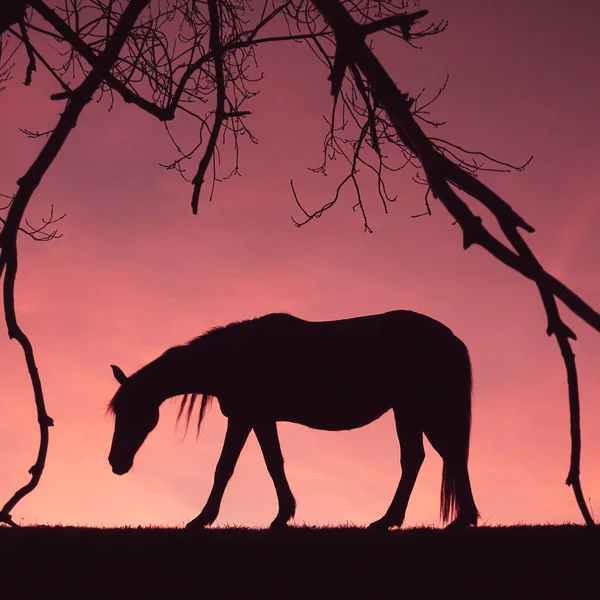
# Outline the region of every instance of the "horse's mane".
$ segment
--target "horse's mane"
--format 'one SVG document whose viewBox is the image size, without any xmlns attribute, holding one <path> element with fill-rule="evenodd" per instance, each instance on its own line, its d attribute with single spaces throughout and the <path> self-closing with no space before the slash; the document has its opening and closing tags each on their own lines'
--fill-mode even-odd
<svg viewBox="0 0 600 600">
<path fill-rule="evenodd" d="M 192 346 L 202 341 L 216 337 L 220 337 L 221 332 L 228 331 L 235 328 L 240 325 L 245 323 L 249 321 L 233 321 L 227 325 L 221 325 L 215 326 L 209 329 L 199 336 L 188 341 L 183 347 L 187 347 Z M 163 355 L 169 352 L 168 349 Z M 253 321 L 257 319 L 252 319 L 250 321 Z"/>
<path fill-rule="evenodd" d="M 193 394 L 184 394 L 181 401 L 177 419 L 178 424 L 187 406 L 185 418 L 186 422 L 186 434 L 188 429 L 191 418 L 198 396 L 202 395 L 197 425 L 197 429 L 196 438 L 199 435 L 202 423 L 207 410 L 210 406 L 214 397 L 208 394 L 191 393 Z M 234 329 L 246 321 L 235 321 L 225 325 L 215 326 L 209 329 L 204 333 L 189 341 L 183 346 L 177 348 L 190 348 L 207 340 L 211 340 L 216 337 L 220 337 L 225 332 Z M 168 353 L 168 349 L 162 356 Z"/>
<path fill-rule="evenodd" d="M 197 425 L 197 432 L 196 436 L 198 437 L 204 417 L 213 400 L 213 396 L 208 394 L 191 393 L 193 394 L 184 394 L 181 401 L 177 419 L 178 424 L 187 406 L 185 418 L 186 422 L 186 434 L 195 405 L 198 396 L 202 395 Z M 190 348 L 206 340 L 219 336 L 223 332 L 243 322 L 236 321 L 224 326 L 221 325 L 212 327 L 202 334 L 191 340 L 184 345 L 176 348 Z M 162 356 L 164 356 L 170 352 L 168 349 Z"/>
<path fill-rule="evenodd" d="M 184 394 L 182 398 L 176 422 L 179 423 L 187 403 L 188 407 L 186 417 L 186 425 L 185 432 L 186 434 L 197 397 L 201 394 L 195 393 L 190 394 Z M 198 438 L 203 420 L 207 409 L 211 404 L 214 396 L 207 394 L 202 394 L 202 398 L 198 417 L 196 438 Z"/>
<path fill-rule="evenodd" d="M 177 357 L 182 350 L 187 350 L 191 349 L 207 340 L 216 341 L 226 332 L 236 328 L 236 326 L 244 323 L 247 321 L 235 321 L 227 325 L 212 327 L 202 334 L 182 345 L 172 347 L 167 350 L 156 359 L 133 374 L 127 379 L 133 382 L 138 381 L 143 374 L 148 372 L 148 367 L 158 361 L 167 363 L 171 360 L 177 360 Z M 191 393 L 186 393 L 181 399 L 179 410 L 176 423 L 178 424 L 185 411 L 186 430 L 187 432 L 191 418 L 198 396 L 202 396 L 201 400 L 197 426 L 197 437 L 198 437 L 204 417 L 213 400 L 213 396 L 209 394 Z M 107 408 L 107 413 L 115 415 L 115 402 L 119 396 L 119 389 L 110 402 Z"/>
</svg>

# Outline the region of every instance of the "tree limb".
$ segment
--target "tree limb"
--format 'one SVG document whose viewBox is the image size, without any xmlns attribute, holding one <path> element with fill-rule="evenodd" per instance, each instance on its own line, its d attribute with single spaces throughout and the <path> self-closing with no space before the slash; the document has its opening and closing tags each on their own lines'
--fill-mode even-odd
<svg viewBox="0 0 600 600">
<path fill-rule="evenodd" d="M 591 326 L 600 332 L 600 315 L 553 277 L 546 273 L 520 234 L 518 228 L 533 232 L 533 228 L 506 203 L 478 180 L 438 152 L 411 115 L 408 96 L 400 91 L 367 45 L 359 28 L 339 0 L 311 0 L 335 34 L 339 52 L 358 67 L 367 80 L 377 103 L 384 108 L 395 127 L 401 140 L 421 162 L 434 197 L 438 198 L 463 229 L 465 250 L 473 244 L 479 244 L 508 266 L 533 280 L 538 287 L 548 318 L 547 334 L 556 336 L 567 372 L 571 426 L 571 463 L 566 485 L 572 485 L 577 502 L 586 524 L 595 525 L 584 499 L 580 483 L 580 429 L 579 398 L 576 366 L 569 338 L 575 339 L 575 334 L 561 319 L 556 302 L 555 295 Z M 449 181 L 479 201 L 494 214 L 503 232 L 516 251 L 510 250 L 483 227 L 481 218 L 475 216 L 461 198 L 450 188 Z"/>
<path fill-rule="evenodd" d="M 214 121 L 205 153 L 200 161 L 196 175 L 192 181 L 193 187 L 192 199 L 191 203 L 193 214 L 197 214 L 200 191 L 204 181 L 204 177 L 210 163 L 214 158 L 214 153 L 221 128 L 225 117 L 225 81 L 223 69 L 222 47 L 220 38 L 221 34 L 221 29 L 218 0 L 208 0 L 208 4 L 210 19 L 210 50 L 214 57 L 214 74 L 216 86 L 216 107 L 214 113 Z"/>
<path fill-rule="evenodd" d="M 23 349 L 34 393 L 40 431 L 40 443 L 36 462 L 29 471 L 31 480 L 13 494 L 0 511 L 0 521 L 14 525 L 10 512 L 20 500 L 35 489 L 39 482 L 45 465 L 49 439 L 49 427 L 53 425 L 53 420 L 47 415 L 42 387 L 31 342 L 19 325 L 15 309 L 14 290 L 18 264 L 17 255 L 17 236 L 25 210 L 36 188 L 56 157 L 76 123 L 84 107 L 90 100 L 117 59 L 131 29 L 142 10 L 149 4 L 150 0 L 131 0 L 124 11 L 120 20 L 98 61 L 83 83 L 73 92 L 57 124 L 37 158 L 27 172 L 18 182 L 19 187 L 9 211 L 4 227 L 0 233 L 0 277 L 4 274 L 3 294 L 5 315 L 9 338 L 17 340 Z"/>
</svg>

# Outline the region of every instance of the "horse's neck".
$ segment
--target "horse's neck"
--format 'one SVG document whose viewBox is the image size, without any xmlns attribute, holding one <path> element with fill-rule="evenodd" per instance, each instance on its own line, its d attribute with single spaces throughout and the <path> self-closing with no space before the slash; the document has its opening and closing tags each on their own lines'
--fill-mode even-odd
<svg viewBox="0 0 600 600">
<path fill-rule="evenodd" d="M 144 384 L 151 389 L 155 388 L 158 393 L 166 398 L 189 393 L 199 393 L 216 394 L 217 374 L 220 364 L 218 353 L 208 345 L 203 344 L 199 340 L 189 345 L 174 347 L 149 365 Z"/>
</svg>

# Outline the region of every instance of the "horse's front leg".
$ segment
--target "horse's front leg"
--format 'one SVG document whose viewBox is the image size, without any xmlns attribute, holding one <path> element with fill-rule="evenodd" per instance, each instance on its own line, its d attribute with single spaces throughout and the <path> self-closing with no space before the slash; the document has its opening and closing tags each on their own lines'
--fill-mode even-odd
<svg viewBox="0 0 600 600">
<path fill-rule="evenodd" d="M 279 507 L 278 513 L 275 519 L 270 526 L 271 529 L 284 528 L 289 520 L 295 515 L 296 503 L 285 474 L 284 467 L 284 461 L 281 450 L 277 431 L 276 422 L 264 422 L 254 425 L 254 430 L 263 454 L 268 471 L 273 481 L 277 495 Z"/>
<path fill-rule="evenodd" d="M 252 427 L 244 421 L 230 418 L 228 424 L 224 443 L 220 457 L 216 467 L 213 486 L 206 504 L 200 514 L 187 525 L 185 529 L 201 529 L 214 522 L 218 515 L 225 488 L 233 473 L 238 459 Z"/>
</svg>

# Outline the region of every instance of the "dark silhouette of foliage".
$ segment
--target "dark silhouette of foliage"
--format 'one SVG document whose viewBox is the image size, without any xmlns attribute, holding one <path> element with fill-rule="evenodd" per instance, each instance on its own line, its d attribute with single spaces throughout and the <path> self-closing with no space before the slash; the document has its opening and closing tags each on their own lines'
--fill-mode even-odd
<svg viewBox="0 0 600 600">
<path fill-rule="evenodd" d="M 471 151 L 436 137 L 426 137 L 418 122 L 441 125 L 428 118 L 430 102 L 401 91 L 375 57 L 368 42 L 373 34 L 393 35 L 408 44 L 443 31 L 445 22 L 421 26 L 428 13 L 409 0 L 365 0 L 354 2 L 343 0 L 209 0 L 203 3 L 179 0 L 17 0 L 0 4 L 0 90 L 7 86 L 18 63 L 24 65 L 24 84 L 29 85 L 38 67 L 47 70 L 61 88 L 50 99 L 61 103 L 62 112 L 52 132 L 23 132 L 29 136 L 46 138 L 44 146 L 28 171 L 19 179 L 16 193 L 11 195 L 0 237 L 0 275 L 3 279 L 4 309 L 9 335 L 22 345 L 37 407 L 41 438 L 38 458 L 31 470 L 31 481 L 14 495 L 0 511 L 0 521 L 13 524 L 10 513 L 19 500 L 36 487 L 44 467 L 50 425 L 32 346 L 18 323 L 14 300 L 19 231 L 45 240 L 58 235 L 47 228 L 57 220 L 52 214 L 40 228 L 22 226 L 29 201 L 71 132 L 86 104 L 93 99 L 131 103 L 163 122 L 177 156 L 163 167 L 177 171 L 192 184 L 192 211 L 197 213 L 202 187 L 209 176 L 211 200 L 216 183 L 238 172 L 238 136 L 255 140 L 247 125 L 248 110 L 259 76 L 254 49 L 257 45 L 291 40 L 303 42 L 328 66 L 334 105 L 325 142 L 323 164 L 315 171 L 326 172 L 328 162 L 341 157 L 350 166 L 333 199 L 313 214 L 304 210 L 291 181 L 291 191 L 305 218 L 295 223 L 300 227 L 319 217 L 337 202 L 346 183 L 354 187 L 357 208 L 370 232 L 357 174 L 359 165 L 374 173 L 384 209 L 396 199 L 387 193 L 384 174 L 411 163 L 423 173 L 416 181 L 426 187 L 424 215 L 431 212 L 430 195 L 439 200 L 463 230 L 465 250 L 478 243 L 503 263 L 536 283 L 548 318 L 547 334 L 556 336 L 567 371 L 571 428 L 571 460 L 567 484 L 572 486 L 585 522 L 594 524 L 583 498 L 579 477 L 581 446 L 577 372 L 571 341 L 577 337 L 560 316 L 556 299 L 596 330 L 600 332 L 600 314 L 543 268 L 525 241 L 520 230 L 530 233 L 535 229 L 473 174 L 478 171 L 522 169 Z M 467 193 L 494 214 L 508 243 L 492 235 L 460 196 Z M 177 116 L 196 124 L 200 140 L 193 148 L 185 149 L 168 127 Z M 222 144 L 234 146 L 234 164 L 225 176 L 216 168 Z M 400 152 L 400 164 L 390 164 L 386 147 Z M 285 29 L 287 35 L 265 35 L 271 23 Z M 187 164 L 194 164 L 193 176 L 187 177 Z M 481 158 L 491 161 L 491 167 L 478 162 Z M 60 52 L 47 48 L 48 39 Z"/>
</svg>

